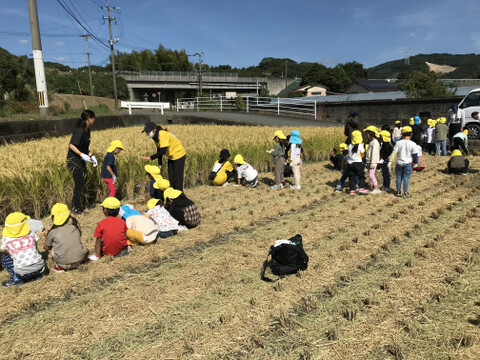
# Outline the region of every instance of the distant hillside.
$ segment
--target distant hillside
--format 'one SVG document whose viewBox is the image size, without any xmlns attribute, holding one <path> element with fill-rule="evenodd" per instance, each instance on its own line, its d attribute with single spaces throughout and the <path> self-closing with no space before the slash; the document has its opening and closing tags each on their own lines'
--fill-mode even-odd
<svg viewBox="0 0 480 360">
<path fill-rule="evenodd" d="M 410 65 L 405 65 L 404 59 L 387 62 L 368 69 L 371 78 L 379 79 L 390 78 L 396 78 L 403 73 L 415 71 L 429 71 L 433 65 L 438 65 L 432 67 L 439 70 L 438 75 L 444 78 L 477 78 L 480 73 L 480 55 L 472 54 L 456 54 L 436 53 L 434 54 L 420 54 L 410 57 Z M 443 74 L 442 69 L 447 69 L 450 71 Z M 430 68 L 427 64 L 427 61 L 430 65 Z"/>
</svg>

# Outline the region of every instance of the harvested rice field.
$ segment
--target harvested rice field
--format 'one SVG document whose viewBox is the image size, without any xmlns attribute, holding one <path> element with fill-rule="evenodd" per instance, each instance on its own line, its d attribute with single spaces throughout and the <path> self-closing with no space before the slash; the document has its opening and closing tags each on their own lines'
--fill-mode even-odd
<svg viewBox="0 0 480 360">
<path fill-rule="evenodd" d="M 302 171 L 302 190 L 269 190 L 274 177 L 269 173 L 261 173 L 259 188 L 198 186 L 185 191 L 197 203 L 202 215 L 201 226 L 147 247 L 135 247 L 128 256 L 116 259 L 106 257 L 73 271 L 51 274 L 38 281 L 21 286 L 0 289 L 0 358 L 6 359 L 479 359 L 480 352 L 480 173 L 472 172 L 465 176 L 451 176 L 442 172 L 448 158 L 427 157 L 427 169 L 411 177 L 411 198 L 399 199 L 390 194 L 359 196 L 332 193 L 339 173 L 329 169 L 327 162 L 308 163 Z M 278 239 L 287 238 L 301 233 L 310 262 L 306 271 L 269 283 L 260 280 L 260 272 L 269 248 Z M 99 206 L 78 217 L 83 231 L 82 240 L 91 252 L 94 247 L 93 230 L 102 217 Z M 143 210 L 146 204 L 141 195 L 128 201 Z M 475 157 L 470 160 L 472 169 L 480 168 L 480 160 Z M 1 271 L 0 282 L 7 279 L 6 271 Z M 44 249 L 42 236 L 38 247 Z M 45 218 L 46 228 L 52 224 Z"/>
</svg>

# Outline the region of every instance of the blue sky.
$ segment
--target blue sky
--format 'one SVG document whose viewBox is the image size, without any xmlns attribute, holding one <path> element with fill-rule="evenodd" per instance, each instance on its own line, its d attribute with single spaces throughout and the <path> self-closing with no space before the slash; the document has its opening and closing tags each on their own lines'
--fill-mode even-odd
<svg viewBox="0 0 480 360">
<path fill-rule="evenodd" d="M 170 49 L 185 49 L 187 53 L 204 52 L 204 62 L 211 65 L 229 64 L 236 67 L 256 65 L 265 57 L 290 58 L 298 62 L 318 62 L 330 66 L 350 61 L 357 61 L 368 67 L 404 57 L 408 47 L 411 54 L 440 52 L 453 53 L 478 53 L 480 48 L 480 28 L 478 24 L 478 1 L 474 0 L 394 0 L 342 0 L 246 0 L 240 1 L 186 0 L 111 0 L 111 5 L 121 7 L 121 11 L 114 11 L 117 21 L 113 28 L 114 36 L 122 39 L 114 46 L 121 51 L 156 49 L 159 43 Z M 86 33 L 65 11 L 56 0 L 37 0 L 44 55 L 46 61 L 56 61 L 73 67 L 86 66 L 85 42 L 79 35 Z M 31 55 L 27 1 L 0 0 L 0 46 L 17 55 Z M 77 11 L 87 27 L 101 39 L 108 39 L 108 26 L 100 19 L 107 13 L 98 6 L 108 0 L 60 0 Z M 108 59 L 109 49 L 90 40 L 92 64 L 103 64 Z"/>
</svg>

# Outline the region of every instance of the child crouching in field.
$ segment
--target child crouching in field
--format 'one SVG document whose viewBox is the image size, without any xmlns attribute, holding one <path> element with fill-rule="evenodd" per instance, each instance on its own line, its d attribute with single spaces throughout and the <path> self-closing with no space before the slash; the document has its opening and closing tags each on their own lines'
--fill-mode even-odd
<svg viewBox="0 0 480 360">
<path fill-rule="evenodd" d="M 213 185 L 220 186 L 224 186 L 228 185 L 228 179 L 233 175 L 234 169 L 232 165 L 228 160 L 231 155 L 227 149 L 222 149 L 219 156 L 219 160 L 216 161 L 209 176 L 209 179 Z"/>
<path fill-rule="evenodd" d="M 245 162 L 242 155 L 237 154 L 234 159 L 234 164 L 236 165 L 237 177 L 237 184 L 234 186 L 240 186 L 242 178 L 248 183 L 249 183 L 252 188 L 256 187 L 258 183 L 257 177 L 259 173 L 251 165 Z"/>
<path fill-rule="evenodd" d="M 62 272 L 66 270 L 76 269 L 80 265 L 85 262 L 88 251 L 81 242 L 81 231 L 78 222 L 75 218 L 70 216 L 70 212 L 66 204 L 56 203 L 51 210 L 51 214 L 53 225 L 49 231 L 45 231 L 46 240 L 44 246 L 45 251 L 50 252 L 54 262 L 53 270 L 57 272 Z"/>
<path fill-rule="evenodd" d="M 107 148 L 107 153 L 104 158 L 101 170 L 101 176 L 104 180 L 108 187 L 109 191 L 109 197 L 115 197 L 116 192 L 117 174 L 117 165 L 115 155 L 119 154 L 121 150 L 124 150 L 123 143 L 119 140 L 115 140 L 110 143 L 108 150 Z"/>
<path fill-rule="evenodd" d="M 163 200 L 164 196 L 163 195 L 165 190 L 170 187 L 170 183 L 169 180 L 163 178 L 159 178 L 153 185 L 154 191 L 154 195 L 151 199 Z"/>
<path fill-rule="evenodd" d="M 158 231 L 158 237 L 162 238 L 166 238 L 171 236 L 176 235 L 179 229 L 179 224 L 177 220 L 171 216 L 169 212 L 162 206 L 163 202 L 160 200 L 155 199 L 151 199 L 147 204 L 148 210 L 145 214 L 147 216 L 152 220 L 153 220 Z"/>
<path fill-rule="evenodd" d="M 417 146 L 410 138 L 412 134 L 412 129 L 409 125 L 402 128 L 402 140 L 397 142 L 389 159 L 391 164 L 397 155 L 397 159 L 395 168 L 396 174 L 396 190 L 397 188 L 396 196 L 407 198 L 411 196 L 408 191 L 409 185 L 409 181 L 412 170 L 412 158 L 413 160 L 413 167 L 416 167 L 418 162 L 417 153 Z M 403 183 L 403 196 L 402 193 L 402 181 Z"/>
<path fill-rule="evenodd" d="M 158 231 L 153 220 L 134 209 L 132 205 L 127 204 L 120 207 L 119 216 L 124 219 L 128 229 L 126 232 L 127 241 L 128 240 L 132 246 L 138 244 L 145 245 L 152 244 L 156 239 L 158 235 Z"/>
<path fill-rule="evenodd" d="M 358 130 L 352 131 L 352 139 L 351 143 L 348 147 L 348 154 L 345 159 L 347 164 L 346 171 L 349 181 L 350 189 L 349 194 L 354 195 L 355 193 L 355 189 L 356 179 L 358 179 L 358 187 L 359 185 L 358 194 L 368 194 L 368 190 L 365 189 L 365 180 L 363 158 L 365 153 L 365 149 L 362 141 L 363 141 L 362 133 Z"/>
<path fill-rule="evenodd" d="M 149 194 L 145 196 L 147 197 L 147 201 L 151 198 L 163 199 L 163 192 L 162 194 L 158 193 L 154 187 L 155 182 L 163 178 L 160 174 L 162 169 L 158 166 L 150 165 L 145 165 L 145 167 L 144 168 L 149 179 Z M 161 196 L 162 197 L 158 197 L 156 196 Z"/>
<path fill-rule="evenodd" d="M 103 212 L 106 218 L 98 223 L 93 236 L 96 238 L 95 250 L 95 254 L 89 257 L 90 260 L 98 260 L 104 255 L 108 255 L 116 257 L 120 257 L 128 254 L 126 233 L 128 229 L 124 220 L 123 220 L 118 217 L 121 204 L 119 200 L 113 197 L 107 197 L 101 205 L 103 208 Z"/>
<path fill-rule="evenodd" d="M 451 157 L 449 160 L 447 165 L 448 173 L 453 174 L 458 174 L 467 175 L 467 171 L 469 166 L 469 160 L 464 158 L 460 150 L 456 149 L 452 151 Z"/>
<path fill-rule="evenodd" d="M 193 228 L 199 225 L 201 221 L 201 217 L 197 207 L 195 203 L 191 200 L 187 198 L 185 194 L 181 191 L 170 187 L 164 191 L 164 196 L 165 208 L 171 215 L 174 218 L 178 221 L 180 225 L 186 226 L 188 228 Z"/>
<path fill-rule="evenodd" d="M 37 280 L 41 278 L 45 263 L 37 248 L 36 244 L 38 237 L 30 226 L 29 221 L 30 217 L 20 212 L 15 212 L 8 215 L 5 221 L 5 226 L 2 233 L 3 236 L 1 242 L 0 249 L 6 251 L 2 257 L 1 261 L 4 268 L 10 276 L 10 280 L 3 282 L 3 286 L 21 285 L 28 281 Z M 34 230 L 42 231 L 44 226 Z"/>
</svg>

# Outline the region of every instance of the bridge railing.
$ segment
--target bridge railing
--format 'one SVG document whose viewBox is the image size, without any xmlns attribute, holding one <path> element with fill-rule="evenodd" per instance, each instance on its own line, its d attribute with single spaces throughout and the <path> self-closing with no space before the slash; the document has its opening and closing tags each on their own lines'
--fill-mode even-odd
<svg viewBox="0 0 480 360">
<path fill-rule="evenodd" d="M 287 115 L 291 114 L 300 115 L 317 119 L 317 101 L 304 98 L 275 98 L 267 97 L 245 96 L 232 97 L 220 96 L 212 97 L 178 98 L 176 104 L 176 108 L 177 112 L 184 111 L 220 111 L 218 112 L 229 111 L 257 112 L 272 113 L 278 115 Z"/>
</svg>

